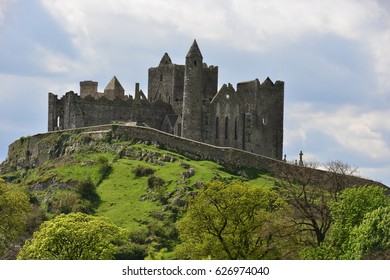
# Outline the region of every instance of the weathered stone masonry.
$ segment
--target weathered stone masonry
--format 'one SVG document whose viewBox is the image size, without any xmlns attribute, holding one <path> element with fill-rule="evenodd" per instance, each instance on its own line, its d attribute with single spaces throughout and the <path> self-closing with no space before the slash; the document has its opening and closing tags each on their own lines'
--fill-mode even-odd
<svg viewBox="0 0 390 280">
<path fill-rule="evenodd" d="M 49 93 L 48 131 L 85 127 L 110 123 L 114 121 L 131 122 L 142 122 L 150 127 L 190 139 L 218 146 L 233 147 L 269 157 L 281 160 L 283 151 L 284 82 L 280 81 L 273 82 L 268 78 L 262 83 L 257 79 L 251 81 L 238 83 L 236 89 L 230 84 L 223 85 L 218 92 L 218 66 L 208 66 L 203 62 L 203 57 L 196 41 L 194 41 L 185 59 L 185 65 L 173 64 L 168 54 L 164 54 L 158 66 L 150 68 L 148 72 L 148 99 L 136 83 L 134 97 L 125 95 L 125 91 L 115 76 L 106 87 L 103 93 L 98 93 L 98 83 L 93 81 L 86 81 L 80 82 L 80 95 L 70 91 L 60 98 L 56 95 Z"/>
<path fill-rule="evenodd" d="M 40 166 L 48 160 L 53 160 L 66 154 L 76 152 L 76 147 L 70 147 L 66 145 L 75 145 L 66 141 L 70 134 L 77 135 L 89 135 L 93 138 L 94 137 L 102 138 L 106 136 L 110 139 L 147 142 L 159 145 L 162 149 L 176 152 L 195 160 L 209 160 L 217 162 L 233 173 L 241 169 L 246 168 L 253 168 L 257 170 L 271 173 L 276 170 L 283 170 L 287 168 L 291 170 L 291 174 L 298 174 L 303 170 L 311 170 L 313 184 L 325 185 L 330 178 L 330 172 L 291 164 L 260 155 L 229 147 L 219 147 L 185 138 L 180 137 L 152 128 L 138 126 L 120 125 L 102 125 L 63 131 L 59 131 L 39 134 L 30 137 L 22 138 L 12 143 L 9 147 L 7 160 L 0 167 L 0 174 Z M 376 186 L 387 187 L 382 184 L 368 179 L 345 175 L 345 186 L 378 185 Z"/>
</svg>

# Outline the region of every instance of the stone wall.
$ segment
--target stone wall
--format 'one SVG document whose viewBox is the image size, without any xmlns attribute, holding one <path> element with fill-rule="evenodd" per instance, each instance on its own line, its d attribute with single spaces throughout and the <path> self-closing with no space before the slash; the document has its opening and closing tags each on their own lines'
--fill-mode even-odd
<svg viewBox="0 0 390 280">
<path fill-rule="evenodd" d="M 282 161 L 237 149 L 229 147 L 220 147 L 207 144 L 180 137 L 151 128 L 134 126 L 116 126 L 112 131 L 113 138 L 120 138 L 128 140 L 140 140 L 159 144 L 161 148 L 176 152 L 195 160 L 208 160 L 216 162 L 220 164 L 230 171 L 234 172 L 244 168 L 252 168 L 261 171 L 272 173 L 288 169 L 291 174 L 300 174 L 303 170 L 308 170 L 313 178 L 313 185 L 326 184 L 328 180 L 331 180 L 330 172 L 322 170 L 294 165 Z M 344 182 L 346 186 L 363 185 L 375 185 L 387 187 L 381 183 L 368 179 L 352 176 L 345 176 Z"/>
<path fill-rule="evenodd" d="M 125 122 L 134 121 L 141 121 L 147 123 L 149 126 L 160 129 L 166 115 L 173 112 L 172 106 L 159 100 L 152 102 L 143 99 L 139 100 L 130 99 L 124 100 L 118 98 L 114 100 L 109 100 L 104 97 L 96 99 L 91 96 L 83 98 L 72 92 L 68 92 L 59 100 L 56 95 L 49 93 L 49 103 L 48 130 L 51 131 L 84 127 L 99 125 L 109 124 L 115 121 L 121 121 Z"/>
<path fill-rule="evenodd" d="M 283 155 L 283 122 L 284 100 L 284 83 L 280 81 L 272 82 L 268 77 L 262 84 L 257 79 L 249 82 L 239 83 L 235 91 L 232 85 L 224 85 L 210 103 L 209 118 L 209 129 L 206 142 L 218 146 L 228 146 L 237 148 L 281 160 Z"/>
<path fill-rule="evenodd" d="M 66 148 L 62 143 L 72 134 L 90 133 L 92 135 L 111 134 L 111 139 L 142 141 L 157 144 L 163 149 L 179 153 L 194 160 L 209 160 L 219 163 L 231 172 L 238 172 L 240 169 L 251 168 L 261 171 L 272 173 L 288 168 L 291 174 L 298 174 L 306 169 L 313 175 L 313 184 L 323 184 L 330 179 L 330 173 L 322 170 L 308 168 L 294 165 L 267 157 L 237 149 L 228 147 L 219 147 L 183 138 L 151 128 L 139 126 L 111 125 L 98 126 L 40 134 L 29 137 L 22 138 L 9 145 L 8 156 L 6 160 L 0 167 L 0 174 L 17 170 L 41 165 L 46 161 L 50 159 L 54 159 L 64 154 Z M 357 185 L 375 185 L 384 186 L 383 184 L 368 179 L 351 176 L 346 176 L 345 184 L 348 186 Z"/>
</svg>

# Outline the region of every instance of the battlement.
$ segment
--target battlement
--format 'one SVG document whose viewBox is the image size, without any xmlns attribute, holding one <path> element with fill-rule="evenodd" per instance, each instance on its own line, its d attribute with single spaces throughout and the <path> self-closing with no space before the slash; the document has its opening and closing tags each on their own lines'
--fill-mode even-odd
<svg viewBox="0 0 390 280">
<path fill-rule="evenodd" d="M 88 96 L 91 96 L 95 98 L 98 98 L 98 82 L 92 81 L 80 81 L 80 94 L 81 98 L 84 98 Z"/>
</svg>

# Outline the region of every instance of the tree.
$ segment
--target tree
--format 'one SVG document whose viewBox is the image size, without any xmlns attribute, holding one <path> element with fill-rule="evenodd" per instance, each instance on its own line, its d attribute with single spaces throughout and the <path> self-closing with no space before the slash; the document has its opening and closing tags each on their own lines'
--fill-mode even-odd
<svg viewBox="0 0 390 280">
<path fill-rule="evenodd" d="M 328 178 L 330 186 L 328 187 L 333 191 L 330 193 L 334 194 L 334 200 L 338 201 L 338 194 L 344 189 L 348 186 L 348 179 L 350 176 L 354 176 L 358 175 L 358 168 L 356 167 L 351 166 L 348 164 L 338 160 L 334 161 L 331 161 L 325 164 L 325 167 L 328 172 Z"/>
<path fill-rule="evenodd" d="M 309 244 L 313 247 L 319 246 L 325 239 L 332 225 L 333 219 L 330 209 L 330 204 L 334 201 L 338 201 L 340 193 L 354 182 L 353 177 L 358 173 L 356 168 L 340 161 L 334 161 L 328 162 L 325 166 L 328 172 L 318 171 L 319 163 L 312 161 L 308 161 L 303 167 L 294 165 L 278 165 L 273 168 L 273 172 L 277 179 L 276 183 L 281 194 L 292 207 L 294 211 L 290 221 L 295 224 L 296 231 L 302 235 L 302 241 L 305 245 Z"/>
<path fill-rule="evenodd" d="M 62 214 L 49 221 L 42 224 L 40 230 L 34 233 L 32 240 L 27 240 L 25 244 L 18 255 L 18 259 L 60 260 L 76 260 L 113 259 L 115 255 L 126 242 L 127 235 L 126 231 L 114 224 L 105 217 L 101 217 L 93 216 L 81 213 L 71 213 L 70 215 Z"/>
<path fill-rule="evenodd" d="M 212 258 L 217 259 L 252 259 L 277 258 L 279 249 L 277 241 L 278 220 L 286 205 L 276 192 L 270 190 L 244 184 L 239 182 L 227 184 L 217 181 L 213 181 L 204 186 L 194 198 L 190 200 L 187 213 L 178 223 L 180 237 L 183 242 L 177 249 L 175 253 L 177 258 L 196 259 Z"/>
<path fill-rule="evenodd" d="M 4 180 L 0 179 L 0 257 L 2 257 L 13 243 L 17 241 L 19 237 L 23 234 L 25 228 L 26 218 L 31 208 L 29 202 L 28 196 L 23 192 L 17 190 L 6 184 Z"/>
<path fill-rule="evenodd" d="M 390 206 L 390 199 L 384 188 L 373 186 L 363 186 L 344 189 L 339 196 L 339 200 L 331 203 L 330 208 L 331 214 L 334 221 L 325 242 L 313 250 L 305 252 L 305 258 L 314 259 L 345 259 L 356 258 L 357 254 L 355 253 L 351 254 L 351 247 L 356 241 L 356 231 L 363 222 L 367 214 L 381 207 L 385 207 Z M 373 237 L 365 235 L 369 239 Z M 354 231 L 355 237 L 351 236 Z"/>
<path fill-rule="evenodd" d="M 283 166 L 279 165 L 274 168 L 274 173 L 277 179 L 276 183 L 278 187 L 279 192 L 293 209 L 292 214 L 289 221 L 294 225 L 296 233 L 302 236 L 302 243 L 315 247 L 321 244 L 325 239 L 327 233 L 331 225 L 332 219 L 330 213 L 329 204 L 333 196 L 331 189 L 319 185 L 316 181 L 316 169 L 319 164 L 315 162 L 308 162 L 305 167 L 296 166 L 287 164 Z"/>
<path fill-rule="evenodd" d="M 374 186 L 364 186 L 362 187 L 348 188 L 341 192 L 340 197 L 340 201 L 337 201 L 331 204 L 331 211 L 334 219 L 334 223 L 330 235 L 331 246 L 337 249 L 339 253 L 343 254 L 346 249 L 350 235 L 353 229 L 361 224 L 366 214 L 380 207 L 385 207 L 390 205 L 390 199 L 386 193 L 386 189 Z"/>
<path fill-rule="evenodd" d="M 352 259 L 390 259 L 390 206 L 386 207 L 381 207 L 365 215 L 363 220 L 360 225 L 352 230 L 348 244 L 348 250 L 345 254 L 347 258 Z"/>
</svg>

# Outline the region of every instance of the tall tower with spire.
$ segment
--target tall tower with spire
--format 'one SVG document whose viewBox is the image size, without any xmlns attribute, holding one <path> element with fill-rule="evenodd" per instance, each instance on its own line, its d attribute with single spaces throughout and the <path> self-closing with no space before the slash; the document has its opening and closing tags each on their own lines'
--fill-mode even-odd
<svg viewBox="0 0 390 280">
<path fill-rule="evenodd" d="M 182 129 L 182 136 L 193 140 L 202 141 L 202 112 L 203 90 L 203 58 L 197 43 L 195 39 L 186 56 L 184 80 L 183 106 L 182 117 L 183 128 Z"/>
</svg>

